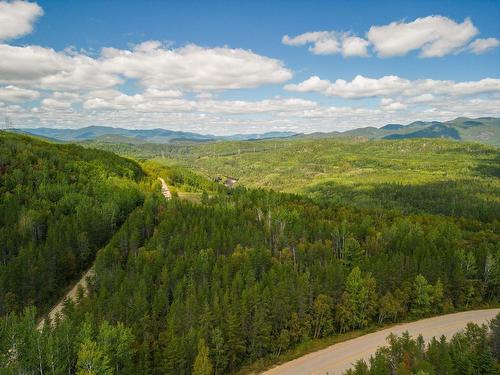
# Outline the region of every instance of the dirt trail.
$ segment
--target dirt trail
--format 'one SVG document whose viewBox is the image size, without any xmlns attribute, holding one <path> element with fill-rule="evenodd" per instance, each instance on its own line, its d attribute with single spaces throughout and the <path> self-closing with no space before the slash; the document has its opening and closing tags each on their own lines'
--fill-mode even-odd
<svg viewBox="0 0 500 375">
<path fill-rule="evenodd" d="M 161 185 L 162 183 L 161 192 L 163 196 L 168 200 L 172 198 L 172 197 L 171 193 L 164 179 L 160 177 L 157 178 L 161 181 Z"/>
<path fill-rule="evenodd" d="M 94 264 L 90 269 L 85 272 L 79 280 L 67 294 L 51 309 L 48 316 L 52 322 L 58 313 L 62 316 L 62 310 L 64 306 L 64 300 L 69 299 L 76 303 L 77 292 L 80 286 L 83 290 L 85 296 L 88 290 L 88 286 L 87 279 L 94 276 Z M 172 197 L 171 193 L 164 179 L 160 177 L 158 177 L 162 184 L 161 191 L 162 195 L 168 200 Z M 42 318 L 38 324 L 37 328 L 40 330 L 43 328 L 46 319 Z"/>
<path fill-rule="evenodd" d="M 444 335 L 449 338 L 466 326 L 469 321 L 479 324 L 485 323 L 493 318 L 500 312 L 498 309 L 477 310 L 445 315 L 421 320 L 415 322 L 402 324 L 386 329 L 333 345 L 325 349 L 311 353 L 270 369 L 262 374 L 269 375 L 338 375 L 351 368 L 356 361 L 360 359 L 368 360 L 370 356 L 374 354 L 378 348 L 387 344 L 386 337 L 391 333 L 401 335 L 405 330 L 415 337 L 421 333 L 427 343 L 433 337 Z"/>
<path fill-rule="evenodd" d="M 66 295 L 51 309 L 48 316 L 52 322 L 55 319 L 58 312 L 62 318 L 62 310 L 64 306 L 64 302 L 67 298 L 75 302 L 76 302 L 77 293 L 80 286 L 83 290 L 85 296 L 88 290 L 88 286 L 87 279 L 94 276 L 94 266 L 93 266 L 84 273 L 80 279 Z M 45 323 L 45 318 L 42 318 L 37 327 L 39 330 L 42 329 Z"/>
</svg>

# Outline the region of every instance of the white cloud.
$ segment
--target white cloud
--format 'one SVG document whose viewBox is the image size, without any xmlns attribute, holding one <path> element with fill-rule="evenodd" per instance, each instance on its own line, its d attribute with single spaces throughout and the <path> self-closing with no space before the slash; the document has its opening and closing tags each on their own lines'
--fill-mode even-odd
<svg viewBox="0 0 500 375">
<path fill-rule="evenodd" d="M 395 111 L 399 111 L 407 108 L 408 106 L 407 104 L 400 102 L 390 98 L 382 98 L 381 103 L 380 105 L 383 110 L 391 112 Z"/>
<path fill-rule="evenodd" d="M 285 86 L 285 90 L 297 92 L 318 92 L 328 96 L 337 96 L 345 98 L 362 98 L 367 97 L 388 95 L 400 92 L 409 86 L 409 81 L 395 76 L 387 76 L 377 79 L 367 78 L 358 74 L 351 82 L 339 79 L 334 82 L 327 80 L 323 80 L 316 76 L 314 76 L 298 84 L 289 84 Z"/>
<path fill-rule="evenodd" d="M 460 116 L 476 117 L 485 116 L 500 116 L 500 98 L 484 98 L 438 97 L 431 103 L 421 103 L 414 105 L 398 99 L 386 98 L 380 101 L 380 106 L 375 108 L 355 106 L 321 106 L 314 102 L 301 102 L 296 99 L 275 99 L 255 101 L 211 101 L 202 105 L 200 101 L 190 101 L 183 99 L 170 99 L 166 103 L 130 95 L 113 103 L 116 107 L 106 110 L 98 107 L 78 109 L 63 105 L 52 108 L 43 105 L 38 108 L 28 108 L 12 105 L 4 105 L 1 112 L 10 117 L 16 127 L 50 126 L 72 128 L 98 124 L 129 128 L 154 128 L 159 127 L 178 130 L 217 134 L 252 133 L 279 130 L 299 131 L 303 132 L 345 130 L 365 126 L 380 126 L 390 123 L 408 123 L 415 120 L 446 120 Z M 192 105 L 191 109 L 185 110 L 186 105 Z M 176 101 L 179 107 L 175 108 Z"/>
<path fill-rule="evenodd" d="M 0 101 L 11 102 L 18 102 L 29 101 L 37 99 L 41 94 L 37 91 L 21 88 L 11 85 L 4 87 L 0 87 Z"/>
<path fill-rule="evenodd" d="M 470 19 L 466 19 L 459 23 L 447 17 L 436 15 L 432 15 L 409 22 L 400 21 L 380 26 L 371 26 L 365 38 L 338 31 L 323 31 L 307 32 L 292 38 L 286 35 L 282 38 L 282 43 L 291 46 L 299 46 L 310 45 L 309 49 L 312 53 L 320 55 L 333 54 L 341 54 L 346 57 L 351 56 L 368 56 L 370 47 L 381 57 L 403 56 L 411 51 L 418 50 L 419 56 L 424 58 L 444 56 L 451 53 L 457 53 L 467 51 L 475 53 L 483 53 L 499 45 L 499 41 L 495 38 L 477 39 L 468 44 L 479 32 Z"/>
<path fill-rule="evenodd" d="M 46 98 L 41 101 L 43 107 L 56 110 L 63 110 L 68 109 L 71 107 L 71 103 L 67 101 L 50 98 Z"/>
<path fill-rule="evenodd" d="M 364 39 L 354 36 L 350 36 L 343 39 L 342 48 L 342 54 L 345 56 L 368 56 L 368 50 L 369 42 Z"/>
<path fill-rule="evenodd" d="M 458 23 L 446 17 L 440 16 L 427 16 L 429 17 L 419 18 L 409 23 L 401 22 L 394 22 L 388 25 L 382 26 L 372 26 L 367 34 L 367 38 L 373 45 L 379 56 L 383 57 L 398 56 L 404 55 L 413 50 L 420 50 L 420 57 L 440 57 L 458 50 L 467 44 L 474 36 L 478 34 L 478 29 L 475 27 L 470 19 L 465 19 L 462 23 Z"/>
<path fill-rule="evenodd" d="M 160 90 L 153 88 L 147 88 L 144 93 L 144 96 L 151 98 L 178 98 L 183 96 L 183 93 L 179 90 Z"/>
<path fill-rule="evenodd" d="M 43 89 L 67 91 L 100 90 L 112 88 L 124 82 L 124 78 L 136 79 L 145 89 L 149 89 L 149 95 L 166 95 L 170 97 L 180 97 L 180 91 L 203 91 L 250 88 L 268 84 L 285 82 L 292 77 L 291 71 L 285 68 L 281 61 L 256 54 L 251 51 L 241 49 L 219 48 L 207 48 L 191 45 L 176 49 L 164 49 L 159 42 L 151 41 L 140 44 L 132 50 L 124 50 L 105 48 L 100 56 L 96 58 L 70 51 L 57 52 L 52 49 L 35 46 L 20 47 L 0 44 L 0 83 L 7 84 L 24 85 Z"/>
<path fill-rule="evenodd" d="M 317 102 L 294 98 L 290 98 L 288 99 L 276 99 L 256 101 L 201 101 L 196 104 L 196 109 L 201 112 L 214 113 L 237 114 L 248 114 L 277 112 L 286 112 L 309 109 L 318 107 Z"/>
<path fill-rule="evenodd" d="M 297 98 L 277 99 L 272 99 L 256 101 L 230 100 L 196 100 L 153 98 L 140 94 L 132 95 L 128 95 L 122 94 L 113 98 L 104 99 L 102 98 L 94 98 L 86 100 L 83 105 L 86 110 L 102 110 L 125 111 L 129 110 L 139 112 L 171 113 L 176 112 L 195 112 L 215 114 L 253 114 L 287 112 L 315 108 L 319 106 L 316 102 Z"/>
<path fill-rule="evenodd" d="M 349 99 L 396 95 L 409 96 L 416 97 L 424 95 L 437 95 L 460 96 L 474 95 L 487 93 L 500 92 L 500 79 L 490 78 L 486 78 L 478 81 L 460 82 L 426 79 L 413 81 L 395 76 L 386 76 L 376 79 L 358 75 L 350 82 L 340 79 L 333 82 L 314 76 L 298 84 L 289 84 L 285 86 L 285 90 L 296 92 L 318 92 L 328 96 L 336 96 Z"/>
<path fill-rule="evenodd" d="M 55 90 L 71 91 L 100 89 L 116 86 L 124 81 L 118 75 L 104 71 L 100 60 L 82 54 L 70 55 L 65 52 L 57 52 L 52 49 L 35 46 L 28 46 L 22 47 L 0 44 L 0 83 L 31 86 L 35 88 Z"/>
<path fill-rule="evenodd" d="M 193 91 L 205 91 L 231 89 L 252 88 L 266 84 L 281 83 L 289 80 L 292 76 L 291 71 L 285 68 L 281 61 L 256 54 L 249 50 L 225 48 L 205 48 L 192 44 L 176 49 L 166 49 L 158 42 L 152 41 L 138 45 L 132 50 L 120 50 L 112 48 L 103 49 L 102 63 L 105 70 L 112 73 L 121 74 L 129 78 L 136 79 L 145 87 L 161 89 L 171 89 Z"/>
<path fill-rule="evenodd" d="M 17 38 L 27 34 L 31 33 L 33 29 L 33 25 L 37 18 L 44 14 L 41 7 L 34 3 L 23 1 L 16 1 L 10 2 L 0 1 L 0 40 L 7 40 Z"/>
<path fill-rule="evenodd" d="M 469 44 L 468 48 L 472 53 L 477 54 L 481 54 L 499 46 L 500 45 L 500 41 L 499 40 L 495 38 L 491 38 L 481 39 L 478 38 Z"/>
<path fill-rule="evenodd" d="M 368 56 L 368 50 L 369 42 L 364 39 L 346 33 L 323 31 L 316 32 L 310 32 L 304 33 L 292 38 L 286 35 L 282 38 L 282 43 L 291 46 L 300 46 L 308 44 L 312 44 L 309 49 L 313 54 L 322 55 L 335 54 L 339 53 L 346 57 L 351 56 Z"/>
</svg>

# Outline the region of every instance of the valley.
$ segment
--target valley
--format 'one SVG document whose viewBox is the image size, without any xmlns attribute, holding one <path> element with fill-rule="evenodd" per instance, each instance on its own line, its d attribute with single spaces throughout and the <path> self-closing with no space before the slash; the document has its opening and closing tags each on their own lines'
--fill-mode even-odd
<svg viewBox="0 0 500 375">
<path fill-rule="evenodd" d="M 65 372 L 83 365 L 86 351 L 104 357 L 102 365 L 113 373 L 191 373 L 195 362 L 209 361 L 215 374 L 261 371 L 286 358 L 291 359 L 328 345 L 329 340 L 345 340 L 354 332 L 369 332 L 398 322 L 451 313 L 458 310 L 498 306 L 500 283 L 500 232 L 498 213 L 497 149 L 486 146 L 438 140 L 359 141 L 355 140 L 274 140 L 217 143 L 170 148 L 169 157 L 123 159 L 106 151 L 44 142 L 30 137 L 1 133 L 3 150 L 28 150 L 24 166 L 4 157 L 2 161 L 2 208 L 15 198 L 24 200 L 11 179 L 37 170 L 47 156 L 70 150 L 71 156 L 84 155 L 86 168 L 104 183 L 115 183 L 114 173 L 122 173 L 139 198 L 115 227 L 110 239 L 80 263 L 83 269 L 96 260 L 84 294 L 73 288 L 70 294 L 77 296 L 58 304 L 49 315 L 53 323 L 37 331 L 39 318 L 46 317 L 47 303 L 29 309 L 13 309 L 11 294 L 4 295 L 2 305 L 7 311 L 2 325 L 3 348 L 16 347 L 20 360 L 13 362 L 4 356 L 3 365 L 14 372 L 25 371 L 57 358 L 59 368 Z M 50 195 L 53 206 L 48 215 L 73 213 L 57 208 L 67 195 Z M 78 274 L 77 270 L 52 294 L 61 296 Z M 67 189 L 92 191 L 68 175 Z M 238 179 L 231 189 L 214 180 L 216 175 Z M 96 157 L 115 160 L 104 173 Z M 32 348 L 43 342 L 43 356 L 34 358 Z M 109 147 L 128 151 L 122 154 L 134 158 L 127 145 L 116 144 Z M 17 258 L 12 256 L 3 269 L 16 267 Z M 24 238 L 42 244 L 48 236 Z M 50 218 L 38 225 L 50 231 Z M 205 347 L 211 352 L 210 357 L 199 358 Z M 69 331 L 78 339 L 64 342 Z M 31 200 L 47 190 L 36 189 Z M 65 317 L 54 321 L 54 311 Z M 55 348 L 65 347 L 64 357 Z M 3 253 L 10 249 L 4 240 Z M 125 167 L 137 169 L 132 175 Z M 83 236 L 77 231 L 74 242 Z M 353 351 L 348 358 L 358 359 Z"/>
<path fill-rule="evenodd" d="M 0 375 L 500 375 L 500 51 L 500 0 L 428 1 L 391 0 L 307 1 L 170 0 L 122 1 L 0 0 Z"/>
</svg>

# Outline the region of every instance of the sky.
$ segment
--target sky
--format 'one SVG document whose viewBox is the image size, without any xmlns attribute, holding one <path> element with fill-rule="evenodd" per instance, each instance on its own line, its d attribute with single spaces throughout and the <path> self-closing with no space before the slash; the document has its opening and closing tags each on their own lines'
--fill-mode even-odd
<svg viewBox="0 0 500 375">
<path fill-rule="evenodd" d="M 76 128 L 93 125 L 133 128 L 161 128 L 211 134 L 259 133 L 271 131 L 316 132 L 340 131 L 367 126 L 379 127 L 389 123 L 408 123 L 418 120 L 448 120 L 458 117 L 500 116 L 500 1 L 296 1 L 199 1 L 61 0 L 30 2 L 0 0 L 0 122 L 5 116 L 14 127 L 39 127 Z"/>
</svg>

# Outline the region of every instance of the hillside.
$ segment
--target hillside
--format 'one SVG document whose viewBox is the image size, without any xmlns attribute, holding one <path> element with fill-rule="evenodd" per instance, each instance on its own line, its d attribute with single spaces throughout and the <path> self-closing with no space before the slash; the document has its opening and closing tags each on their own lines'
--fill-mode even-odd
<svg viewBox="0 0 500 375">
<path fill-rule="evenodd" d="M 34 305 L 43 311 L 59 298 L 65 288 L 93 261 L 97 250 L 107 242 L 132 210 L 141 203 L 143 197 L 138 185 L 143 173 L 138 164 L 104 151 L 89 150 L 73 145 L 52 144 L 29 137 L 0 131 L 0 226 L 0 315 L 10 312 L 21 312 L 25 306 Z"/>
<path fill-rule="evenodd" d="M 463 141 L 472 141 L 496 146 L 500 146 L 500 118 L 484 117 L 475 119 L 463 118 L 459 118 L 444 122 L 435 121 L 427 122 L 419 121 L 411 123 L 407 125 L 393 124 L 389 124 L 378 129 L 373 127 L 357 129 L 340 133 L 332 134 L 332 136 L 345 137 L 364 137 L 370 139 L 398 139 L 421 138 L 444 138 Z"/>
<path fill-rule="evenodd" d="M 98 254 L 90 294 L 79 305 L 66 307 L 64 323 L 37 332 L 32 309 L 17 317 L 12 315 L 0 319 L 0 363 L 12 373 L 30 373 L 39 368 L 50 369 L 51 363 L 61 373 L 70 373 L 74 362 L 80 369 L 92 358 L 113 374 L 191 374 L 201 360 L 209 363 L 217 374 L 236 373 L 249 364 L 276 361 L 280 354 L 320 340 L 342 339 L 338 332 L 354 335 L 379 323 L 391 323 L 497 302 L 500 283 L 499 230 L 492 224 L 435 215 L 406 215 L 400 212 L 342 207 L 325 200 L 317 202 L 302 196 L 238 188 L 227 190 L 221 187 L 196 203 L 175 199 L 168 201 L 149 196 Z M 18 345 L 18 361 L 1 362 L 13 345 Z M 171 181 L 188 184 L 189 179 L 172 175 L 166 168 L 160 175 Z M 40 345 L 35 357 L 30 350 L 40 342 L 52 344 Z"/>
<path fill-rule="evenodd" d="M 339 204 L 361 207 L 375 207 L 402 210 L 406 212 L 427 212 L 492 220 L 499 218 L 500 206 L 500 162 L 500 151 L 496 148 L 475 144 L 436 139 L 380 140 L 368 141 L 332 138 L 318 139 L 294 139 L 242 142 L 223 142 L 207 144 L 175 146 L 146 145 L 139 147 L 120 145 L 109 145 L 105 148 L 131 156 L 150 158 L 156 157 L 165 164 L 176 163 L 193 169 L 210 179 L 220 176 L 230 176 L 238 179 L 239 186 L 258 187 L 319 197 L 325 197 Z"/>
<path fill-rule="evenodd" d="M 97 254 L 87 298 L 63 308 L 64 321 L 37 331 L 36 310 L 29 308 L 18 314 L 0 314 L 0 366 L 12 374 L 51 369 L 59 373 L 77 373 L 90 361 L 112 374 L 190 374 L 201 360 L 209 362 L 219 375 L 273 362 L 289 350 L 306 350 L 308 343 L 325 343 L 384 324 L 498 303 L 500 287 L 500 229 L 498 225 L 498 149 L 486 146 L 438 140 L 370 141 L 337 140 L 284 140 L 181 145 L 163 145 L 171 157 L 145 161 L 141 166 L 110 153 L 71 145 L 51 144 L 23 136 L 2 133 L 2 207 L 2 254 L 9 255 L 1 269 L 4 312 L 17 312 L 32 303 L 42 308 Z M 213 182 L 213 176 L 227 173 L 240 178 L 234 189 Z M 148 191 L 137 187 L 143 170 L 155 179 Z M 174 198 L 164 200 L 156 176 L 166 180 Z M 237 185 L 273 188 L 301 193 L 293 194 L 241 187 Z M 179 190 L 201 193 L 194 199 L 178 199 Z M 9 353 L 15 346 L 17 357 L 13 361 Z M 377 205 L 377 197 L 388 204 Z M 391 185 L 393 190 L 376 190 Z M 321 183 L 334 181 L 333 187 Z"/>
</svg>

